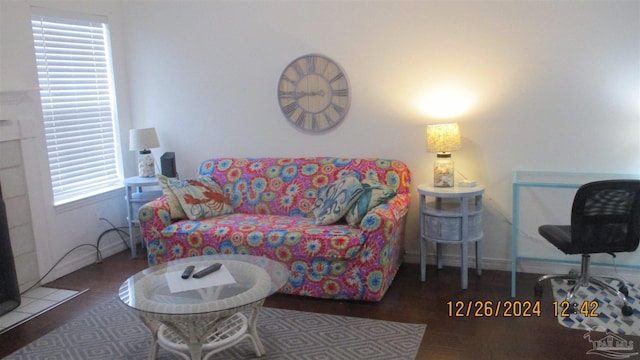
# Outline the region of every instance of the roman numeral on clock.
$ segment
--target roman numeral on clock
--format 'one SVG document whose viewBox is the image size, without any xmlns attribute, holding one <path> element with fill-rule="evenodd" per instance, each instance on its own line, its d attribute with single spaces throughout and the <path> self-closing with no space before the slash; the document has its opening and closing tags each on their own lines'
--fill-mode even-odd
<svg viewBox="0 0 640 360">
<path fill-rule="evenodd" d="M 331 103 L 331 107 L 339 114 L 342 114 L 345 110 L 345 108 L 338 105 L 334 103 Z"/>
<path fill-rule="evenodd" d="M 278 94 L 279 98 L 288 99 L 295 99 L 295 91 L 284 91 L 280 90 Z"/>
<path fill-rule="evenodd" d="M 337 90 L 333 90 L 332 93 L 335 96 L 348 96 L 349 92 L 348 89 L 335 89 Z"/>
<path fill-rule="evenodd" d="M 344 74 L 343 73 L 339 73 L 333 77 L 330 81 L 330 83 L 333 83 L 344 78 Z"/>
<path fill-rule="evenodd" d="M 298 106 L 297 102 L 294 101 L 283 107 L 283 111 L 290 119 L 292 115 L 298 107 Z"/>
<path fill-rule="evenodd" d="M 296 61 L 293 66 L 294 69 L 297 73 L 300 78 L 302 78 L 305 74 L 304 70 L 303 70 L 301 65 L 299 61 Z"/>
<path fill-rule="evenodd" d="M 307 56 L 306 60 L 307 64 L 307 74 L 310 74 L 315 72 L 315 64 L 314 57 L 312 56 Z"/>
<path fill-rule="evenodd" d="M 295 122 L 297 126 L 302 127 L 304 126 L 304 121 L 305 123 L 306 116 L 305 112 L 301 112 L 298 117 L 296 121 Z"/>
</svg>

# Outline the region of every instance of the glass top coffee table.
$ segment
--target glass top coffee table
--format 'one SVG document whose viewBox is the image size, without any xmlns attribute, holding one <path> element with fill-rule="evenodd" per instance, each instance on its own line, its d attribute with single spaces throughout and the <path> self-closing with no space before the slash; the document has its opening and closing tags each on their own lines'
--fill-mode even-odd
<svg viewBox="0 0 640 360">
<path fill-rule="evenodd" d="M 172 353 L 197 359 L 208 359 L 211 355 L 230 347 L 245 339 L 249 339 L 253 345 L 257 356 L 264 354 L 264 348 L 258 336 L 256 325 L 258 313 L 266 297 L 278 291 L 287 281 L 289 272 L 283 264 L 266 258 L 244 255 L 211 255 L 180 259 L 148 268 L 130 277 L 120 286 L 119 297 L 123 302 L 137 312 L 142 320 L 153 334 L 153 342 L 149 358 L 155 359 L 159 345 Z M 192 278 L 182 279 L 181 275 L 187 266 L 192 265 L 196 267 L 194 273 L 215 263 L 223 264 L 221 269 L 200 279 Z M 251 308 L 249 319 L 240 311 Z"/>
</svg>

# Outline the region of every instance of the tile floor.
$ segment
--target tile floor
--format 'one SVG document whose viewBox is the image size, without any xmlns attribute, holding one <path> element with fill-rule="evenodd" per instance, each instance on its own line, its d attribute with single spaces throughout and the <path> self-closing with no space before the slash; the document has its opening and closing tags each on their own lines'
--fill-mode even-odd
<svg viewBox="0 0 640 360">
<path fill-rule="evenodd" d="M 0 316 L 0 333 L 4 332 L 26 321 L 31 318 L 40 314 L 82 293 L 78 291 L 58 289 L 45 287 L 38 287 L 27 292 L 21 296 L 21 305 L 17 308 L 10 312 Z"/>
</svg>

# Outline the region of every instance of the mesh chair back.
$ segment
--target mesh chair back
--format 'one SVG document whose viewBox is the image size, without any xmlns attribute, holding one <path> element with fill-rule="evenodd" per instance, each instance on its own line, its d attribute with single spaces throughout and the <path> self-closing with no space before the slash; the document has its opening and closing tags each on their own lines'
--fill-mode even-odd
<svg viewBox="0 0 640 360">
<path fill-rule="evenodd" d="M 572 246 L 576 253 L 602 253 L 631 252 L 637 249 L 640 239 L 640 180 L 608 180 L 589 183 L 579 188 L 574 199 L 571 218 L 571 230 Z"/>
</svg>

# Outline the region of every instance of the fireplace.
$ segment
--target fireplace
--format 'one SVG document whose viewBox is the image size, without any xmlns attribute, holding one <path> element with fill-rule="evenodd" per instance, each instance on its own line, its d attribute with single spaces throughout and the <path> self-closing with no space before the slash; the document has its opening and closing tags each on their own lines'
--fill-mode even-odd
<svg viewBox="0 0 640 360">
<path fill-rule="evenodd" d="M 10 241 L 7 213 L 2 193 L 2 188 L 0 183 L 0 315 L 4 314 L 14 309 L 20 305 L 20 295 L 16 272 L 14 259 Z"/>
<path fill-rule="evenodd" d="M 25 149 L 36 149 L 38 136 L 35 130 L 37 121 L 41 116 L 38 89 L 8 91 L 0 89 L 0 254 L 0 314 L 8 312 L 20 304 L 20 288 L 24 289 L 36 283 L 40 277 L 30 202 L 28 178 L 26 169 L 33 169 L 30 178 L 35 179 L 40 175 L 37 169 L 37 160 L 33 152 L 25 152 Z M 31 154 L 27 159 L 23 158 L 25 154 Z M 32 163 L 28 168 L 25 163 Z"/>
</svg>

